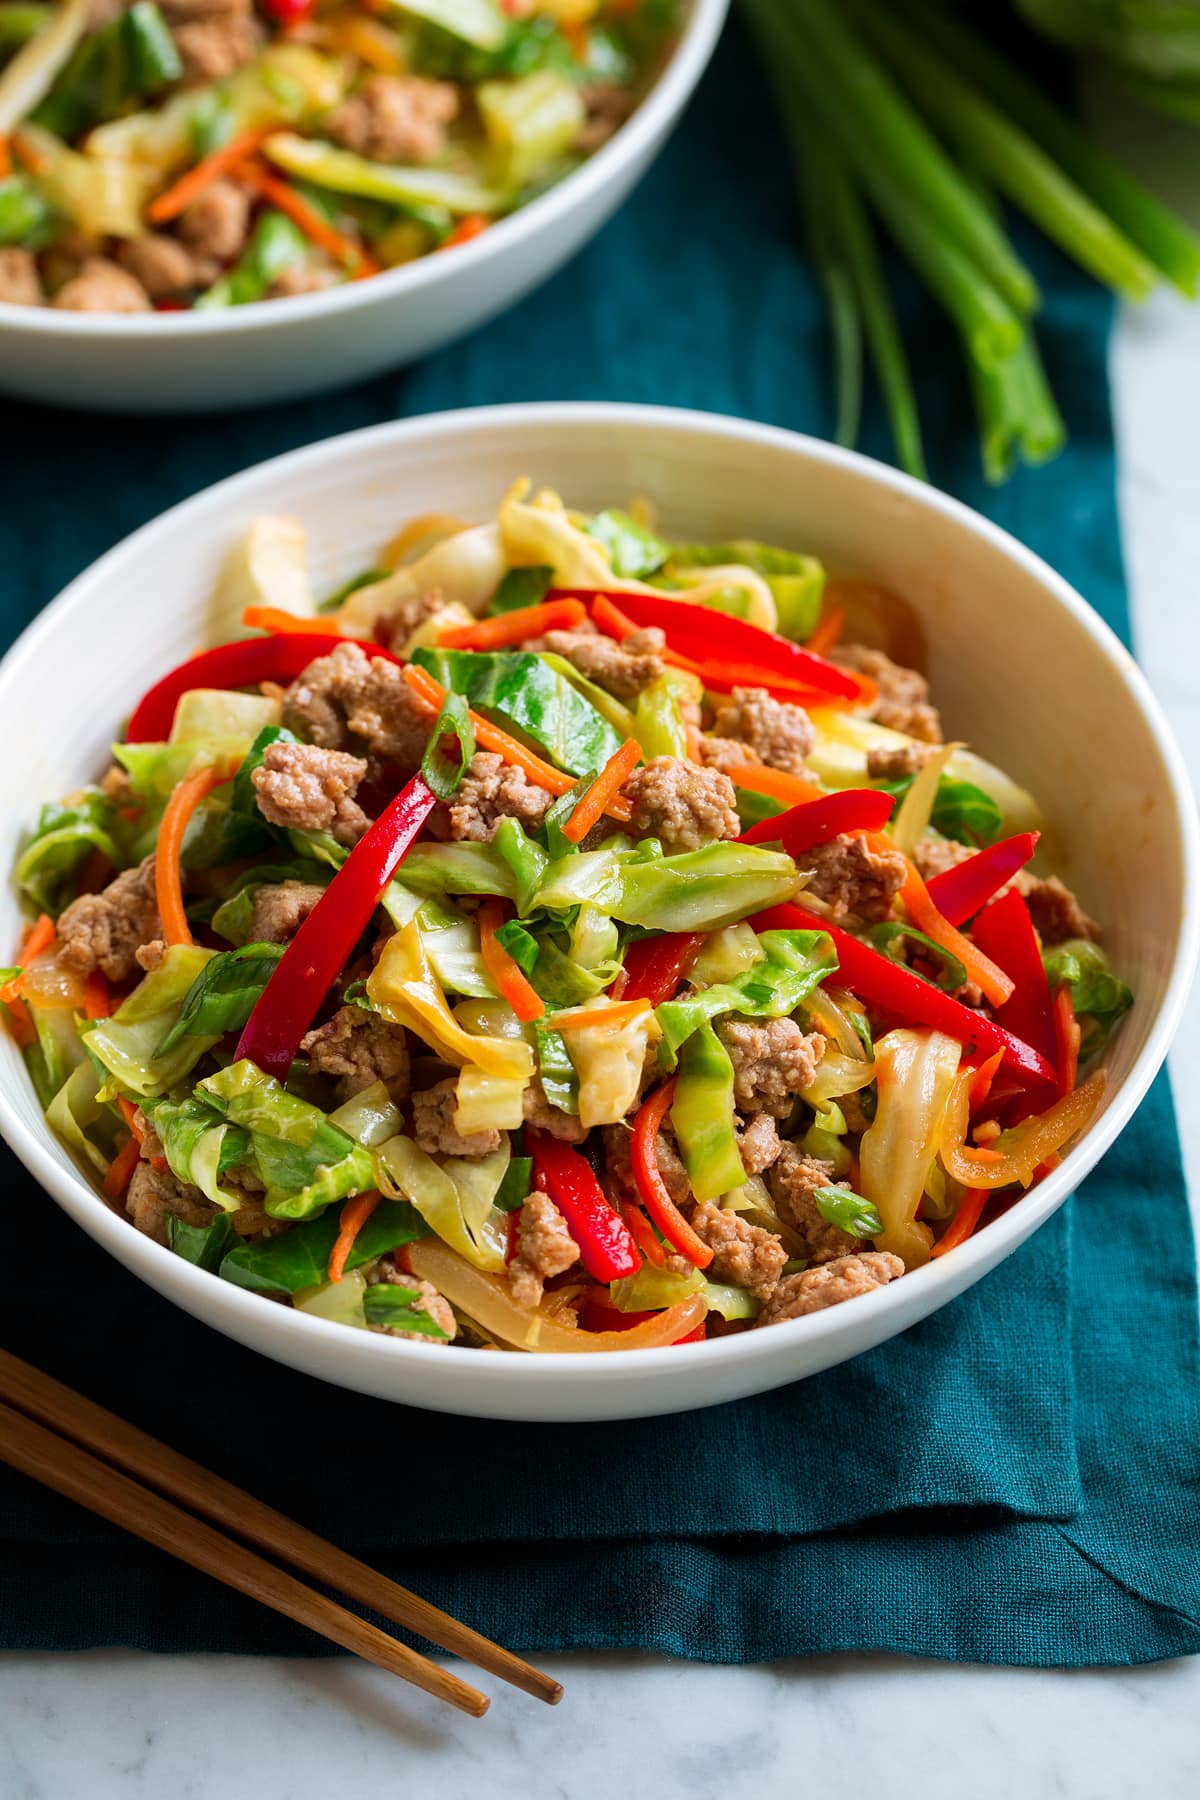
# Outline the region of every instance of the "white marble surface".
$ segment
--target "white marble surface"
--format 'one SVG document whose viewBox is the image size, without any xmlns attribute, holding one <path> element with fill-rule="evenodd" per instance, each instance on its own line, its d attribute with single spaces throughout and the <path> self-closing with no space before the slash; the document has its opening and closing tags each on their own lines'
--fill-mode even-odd
<svg viewBox="0 0 1200 1800">
<path fill-rule="evenodd" d="M 797 1792 L 834 1799 L 877 1791 L 901 1800 L 1050 1800 L 1192 1800 L 1200 1790 L 1200 1659 L 1129 1671 L 1041 1672 L 910 1663 L 890 1658 L 823 1658 L 748 1669 L 708 1668 L 631 1655 L 547 1658 L 568 1689 L 555 1711 L 502 1688 L 483 1722 L 463 1720 L 363 1664 L 95 1653 L 77 1656 L 0 1656 L 0 1800 L 326 1800 L 345 1793 L 424 1792 L 445 1800 L 572 1800 L 589 1793 L 727 1800 Z M 1112 353 L 1121 458 L 1121 506 L 1141 657 L 1192 762 L 1200 767 L 1200 609 L 1200 313 L 1164 296 L 1122 323 Z M 1168 129 L 1134 126 L 1106 101 L 1105 129 L 1200 220 L 1200 138 Z M 1200 1018 L 1190 1016 L 1172 1061 L 1193 1196 L 1200 1195 Z"/>
</svg>

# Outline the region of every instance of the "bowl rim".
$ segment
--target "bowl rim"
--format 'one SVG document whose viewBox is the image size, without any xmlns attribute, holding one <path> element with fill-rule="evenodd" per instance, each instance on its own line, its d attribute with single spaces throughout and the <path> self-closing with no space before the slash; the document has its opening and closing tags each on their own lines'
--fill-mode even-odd
<svg viewBox="0 0 1200 1800">
<path fill-rule="evenodd" d="M 17 329 L 44 337 L 171 340 L 249 334 L 277 325 L 343 318 L 366 305 L 404 299 L 462 275 L 508 251 L 518 253 L 523 243 L 543 229 L 548 230 L 577 205 L 583 206 L 647 153 L 680 115 L 711 58 L 731 0 L 693 0 L 673 51 L 637 108 L 611 138 L 565 178 L 443 259 L 433 253 L 364 281 L 350 282 L 311 294 L 291 297 L 281 317 L 277 300 L 264 300 L 225 310 L 136 314 L 84 313 L 0 301 L 0 333 Z"/>
<path fill-rule="evenodd" d="M 800 463 L 824 464 L 956 523 L 1032 577 L 1069 614 L 1120 673 L 1167 769 L 1183 864 L 1182 924 L 1163 998 L 1137 1059 L 1098 1121 L 1055 1171 L 1021 1202 L 955 1251 L 858 1300 L 854 1309 L 835 1307 L 775 1325 L 768 1336 L 745 1333 L 689 1346 L 690 1355 L 714 1369 L 752 1363 L 785 1332 L 813 1347 L 852 1335 L 868 1306 L 877 1325 L 921 1294 L 920 1318 L 939 1308 L 1029 1236 L 1060 1206 L 1127 1125 L 1165 1059 L 1189 993 L 1200 949 L 1200 827 L 1182 752 L 1144 675 L 1116 634 L 1068 582 L 1012 535 L 965 504 L 870 457 L 785 428 L 696 411 L 627 402 L 521 402 L 434 413 L 339 434 L 254 465 L 200 491 L 138 528 L 81 572 L 30 624 L 0 661 L 0 691 L 22 677 L 23 664 L 59 631 L 98 586 L 118 590 L 123 563 L 165 544 L 191 515 L 220 514 L 231 495 L 378 445 L 419 445 L 424 438 L 452 439 L 486 429 L 524 430 L 558 423 L 583 432 L 595 427 L 666 430 L 725 447 L 778 449 Z M 48 1130 L 32 1131 L 14 1112 L 8 1094 L 0 1088 L 0 1133 L 38 1181 L 93 1238 L 159 1293 L 164 1291 L 154 1272 L 163 1272 L 168 1297 L 217 1330 L 210 1299 L 262 1341 L 263 1299 L 198 1269 L 132 1228 L 77 1170 L 69 1174 L 49 1155 Z M 620 1368 L 632 1379 L 650 1379 L 680 1367 L 673 1346 L 591 1355 L 505 1351 L 465 1362 L 462 1378 L 481 1399 L 492 1391 L 501 1400 L 519 1358 L 542 1389 L 567 1380 L 586 1387 L 605 1383 Z M 287 1308 L 272 1307 L 271 1355 L 291 1363 L 290 1346 L 307 1343 L 318 1357 L 322 1332 L 329 1350 L 348 1336 L 344 1326 Z M 418 1384 L 422 1369 L 447 1369 L 441 1346 L 355 1333 L 358 1369 L 406 1357 Z"/>
</svg>

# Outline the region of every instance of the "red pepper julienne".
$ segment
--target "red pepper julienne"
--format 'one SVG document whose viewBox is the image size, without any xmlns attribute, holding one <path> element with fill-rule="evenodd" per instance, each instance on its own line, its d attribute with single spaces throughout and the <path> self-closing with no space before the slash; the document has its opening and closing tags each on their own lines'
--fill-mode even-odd
<svg viewBox="0 0 1200 1800">
<path fill-rule="evenodd" d="M 597 1281 L 605 1283 L 636 1273 L 642 1262 L 628 1228 L 606 1198 L 591 1164 L 573 1147 L 547 1133 L 526 1128 L 526 1145 L 532 1158 L 535 1182 L 553 1201 L 562 1214 L 577 1245 L 584 1268 Z"/>
<path fill-rule="evenodd" d="M 437 803 L 435 797 L 419 774 L 393 799 L 360 840 L 287 947 L 251 1013 L 235 1051 L 238 1059 L 249 1058 L 266 1072 L 284 1081 L 302 1038 L 369 921 L 379 899 Z"/>
<path fill-rule="evenodd" d="M 894 804 L 893 797 L 879 789 L 844 789 L 792 807 L 779 814 L 760 821 L 742 834 L 740 841 L 749 844 L 779 842 L 789 855 L 796 857 L 843 834 L 858 831 L 880 831 L 887 822 Z"/>
<path fill-rule="evenodd" d="M 928 892 L 943 917 L 956 926 L 961 926 L 983 907 L 1033 856 L 1039 837 L 1038 832 L 1025 832 L 991 845 L 961 863 L 930 878 L 927 883 Z"/>
<path fill-rule="evenodd" d="M 753 916 L 750 922 L 754 929 L 799 929 L 825 931 L 832 939 L 838 958 L 837 981 L 864 1000 L 910 1023 L 938 1030 L 962 1043 L 968 1056 L 987 1056 L 1002 1049 L 1005 1063 L 1026 1080 L 1055 1081 L 1054 1068 L 1038 1051 L 993 1021 L 969 1009 L 904 966 L 894 962 L 846 932 L 794 903 L 784 903 Z"/>
<path fill-rule="evenodd" d="M 613 998 L 623 1000 L 647 999 L 653 1007 L 672 996 L 701 949 L 707 934 L 697 933 L 665 933 L 658 937 L 637 940 L 627 949 L 621 974 L 611 991 Z"/>
<path fill-rule="evenodd" d="M 1057 1067 L 1056 1041 L 1050 992 L 1033 924 L 1025 901 L 1013 889 L 981 910 L 971 932 L 976 946 L 1002 969 L 1015 983 L 1011 997 L 993 1012 L 997 1023 L 1032 1046 L 1048 1061 Z"/>
<path fill-rule="evenodd" d="M 169 735 L 178 702 L 185 693 L 198 688 L 231 689 L 256 686 L 263 681 L 290 683 L 316 658 L 327 655 L 343 644 L 356 641 L 337 634 L 306 631 L 233 641 L 202 652 L 175 668 L 147 691 L 133 711 L 124 737 L 131 743 L 162 741 Z M 358 645 L 367 655 L 398 664 L 402 661 L 379 644 L 364 642 Z"/>
</svg>

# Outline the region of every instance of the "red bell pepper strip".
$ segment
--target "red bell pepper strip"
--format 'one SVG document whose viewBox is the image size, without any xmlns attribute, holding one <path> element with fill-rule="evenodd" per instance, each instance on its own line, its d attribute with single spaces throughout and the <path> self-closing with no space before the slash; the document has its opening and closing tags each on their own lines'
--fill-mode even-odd
<svg viewBox="0 0 1200 1800">
<path fill-rule="evenodd" d="M 707 933 L 671 933 L 635 941 L 626 952 L 622 972 L 612 990 L 613 997 L 622 1000 L 648 999 L 652 1006 L 656 1006 L 673 995 L 703 945 Z"/>
<path fill-rule="evenodd" d="M 971 933 L 974 944 L 1015 982 L 1010 999 L 993 1011 L 997 1023 L 1036 1049 L 1049 1062 L 1058 1067 L 1050 991 L 1030 914 L 1024 900 L 1012 889 L 983 909 L 976 920 Z"/>
<path fill-rule="evenodd" d="M 799 929 L 825 931 L 832 939 L 838 958 L 837 981 L 864 1000 L 910 1024 L 930 1027 L 962 1042 L 967 1057 L 984 1057 L 1003 1049 L 1005 1063 L 1026 1078 L 1054 1083 L 1054 1068 L 1039 1052 L 993 1021 L 973 1011 L 928 982 L 822 918 L 793 903 L 784 903 L 753 916 L 750 922 L 754 929 Z"/>
<path fill-rule="evenodd" d="M 606 1283 L 637 1272 L 642 1262 L 627 1226 L 605 1197 L 591 1164 L 573 1147 L 547 1133 L 526 1128 L 526 1145 L 532 1158 L 535 1180 L 563 1214 L 587 1272 L 597 1281 Z"/>
<path fill-rule="evenodd" d="M 930 878 L 927 883 L 928 893 L 943 916 L 953 925 L 960 926 L 981 909 L 1033 856 L 1040 835 L 1035 832 L 1025 832 L 991 845 L 970 858 Z"/>
<path fill-rule="evenodd" d="M 638 1194 L 650 1218 L 673 1248 L 699 1268 L 707 1268 L 715 1253 L 695 1232 L 674 1203 L 659 1170 L 657 1148 L 658 1132 L 674 1097 L 677 1080 L 673 1077 L 647 1096 L 636 1115 L 630 1143 L 631 1168 Z"/>
<path fill-rule="evenodd" d="M 237 1046 L 236 1058 L 250 1058 L 259 1068 L 283 1081 L 304 1035 L 370 919 L 380 897 L 406 854 L 416 841 L 437 800 L 419 774 L 400 791 L 356 845 L 286 949 L 252 1011 Z"/>
<path fill-rule="evenodd" d="M 285 684 L 295 679 L 314 659 L 331 653 L 340 645 L 355 641 L 336 634 L 307 631 L 234 641 L 202 652 L 175 668 L 147 691 L 133 711 L 124 737 L 131 743 L 162 741 L 169 736 L 178 700 L 187 692 L 199 688 L 231 689 L 254 686 L 265 680 Z M 365 642 L 358 645 L 367 655 L 398 664 L 401 660 L 378 644 Z"/>
<path fill-rule="evenodd" d="M 669 648 L 703 665 L 715 664 L 717 671 L 734 665 L 742 677 L 757 675 L 764 685 L 772 680 L 843 700 L 857 701 L 866 690 L 863 681 L 786 638 L 725 613 L 682 599 L 638 592 L 551 588 L 547 599 L 604 600 L 638 628 L 657 627 L 664 631 Z"/>
<path fill-rule="evenodd" d="M 893 797 L 879 789 L 844 789 L 792 807 L 780 814 L 762 820 L 743 833 L 739 841 L 751 844 L 779 842 L 789 855 L 797 857 L 846 833 L 857 831 L 881 831 L 895 806 Z"/>
</svg>

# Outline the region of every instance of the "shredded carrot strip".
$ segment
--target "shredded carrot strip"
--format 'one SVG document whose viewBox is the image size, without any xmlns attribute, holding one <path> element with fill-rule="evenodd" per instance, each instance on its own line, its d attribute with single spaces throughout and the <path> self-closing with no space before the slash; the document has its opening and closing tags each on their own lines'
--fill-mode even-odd
<svg viewBox="0 0 1200 1800">
<path fill-rule="evenodd" d="M 507 1001 L 520 1021 L 531 1022 L 543 1016 L 546 1006 L 515 960 L 503 945 L 497 941 L 496 933 L 504 921 L 504 907 L 498 899 L 493 898 L 486 901 L 479 911 L 479 920 L 482 960 L 486 971 L 503 999 Z"/>
<path fill-rule="evenodd" d="M 292 614 L 284 609 L 268 606 L 252 605 L 243 609 L 242 622 L 247 628 L 260 630 L 275 635 L 308 634 L 327 636 L 338 631 L 334 615 L 328 614 L 313 618 Z"/>
<path fill-rule="evenodd" d="M 26 966 L 54 944 L 55 926 L 50 916 L 44 913 L 24 932 L 18 954 L 22 964 Z M 0 988 L 0 999 L 8 1005 L 19 999 L 22 989 L 24 968 Z"/>
<path fill-rule="evenodd" d="M 140 1145 L 136 1136 L 131 1135 L 123 1147 L 114 1158 L 104 1176 L 102 1186 L 104 1194 L 110 1199 L 118 1199 L 128 1188 L 140 1157 Z"/>
<path fill-rule="evenodd" d="M 35 1041 L 36 1032 L 30 1012 L 24 1001 L 17 996 L 3 1001 L 8 1013 L 10 1032 L 18 1046 L 24 1048 Z"/>
<path fill-rule="evenodd" d="M 986 1190 L 968 1189 L 964 1193 L 954 1216 L 946 1230 L 930 1252 L 932 1257 L 940 1256 L 956 1247 L 971 1236 L 979 1222 L 988 1196 Z"/>
<path fill-rule="evenodd" d="M 1057 1054 L 1058 1076 L 1058 1094 L 1062 1098 L 1077 1086 L 1081 1031 L 1075 1014 L 1072 992 L 1065 982 L 1056 988 L 1053 998 L 1053 1017 Z"/>
<path fill-rule="evenodd" d="M 12 174 L 12 161 L 9 143 L 7 136 L 0 135 L 0 179 L 6 179 Z"/>
<path fill-rule="evenodd" d="M 825 792 L 821 787 L 805 779 L 763 764 L 735 764 L 725 768 L 725 772 L 737 787 L 741 787 L 779 801 L 788 807 L 822 798 Z"/>
<path fill-rule="evenodd" d="M 342 1280 L 347 1260 L 358 1234 L 379 1203 L 381 1196 L 378 1190 L 370 1190 L 351 1197 L 344 1203 L 340 1217 L 338 1232 L 331 1251 L 327 1270 L 330 1283 L 337 1283 Z"/>
<path fill-rule="evenodd" d="M 117 1105 L 128 1128 L 140 1143 L 144 1140 L 144 1133 L 137 1120 L 137 1106 L 125 1096 L 118 1096 Z"/>
<path fill-rule="evenodd" d="M 490 721 L 472 710 L 469 714 L 477 742 L 485 749 L 501 756 L 503 760 L 520 769 L 533 783 L 558 796 L 568 792 L 576 785 L 572 778 L 549 764 Z M 439 710 L 445 698 L 446 689 L 424 669 L 411 664 L 402 669 L 403 677 L 414 693 L 433 712 Z M 621 796 L 616 796 L 605 809 L 608 816 L 627 823 L 632 817 L 632 805 Z"/>
<path fill-rule="evenodd" d="M 639 1206 L 630 1202 L 624 1207 L 623 1214 L 626 1224 L 637 1246 L 655 1267 L 665 1267 L 665 1249 Z"/>
<path fill-rule="evenodd" d="M 572 843 L 579 844 L 612 801 L 618 797 L 621 788 L 642 757 L 641 745 L 634 739 L 628 739 L 609 759 L 603 768 L 581 796 L 563 828 L 563 836 Z"/>
<path fill-rule="evenodd" d="M 157 839 L 155 867 L 156 898 L 165 940 L 169 944 L 190 945 L 193 941 L 185 910 L 182 889 L 181 851 L 187 826 L 195 809 L 210 791 L 228 777 L 211 765 L 180 781 L 174 789 L 164 811 Z"/>
<path fill-rule="evenodd" d="M 46 174 L 50 166 L 49 159 L 17 134 L 10 139 L 10 150 L 17 163 L 29 173 L 36 175 Z"/>
<path fill-rule="evenodd" d="M 634 1016 L 651 1010 L 649 1000 L 641 998 L 628 1001 L 616 1001 L 605 1007 L 595 1007 L 582 1011 L 558 1015 L 554 1021 L 555 1029 L 569 1031 L 597 1024 L 624 1023 Z"/>
<path fill-rule="evenodd" d="M 102 970 L 96 969 L 88 975 L 85 986 L 84 1014 L 87 1019 L 94 1020 L 109 1017 L 113 1009 L 108 982 Z"/>
<path fill-rule="evenodd" d="M 969 979 L 974 981 L 993 1005 L 1004 1005 L 1014 990 L 1013 980 L 943 916 L 930 895 L 925 883 L 914 865 L 909 861 L 901 896 L 912 923 L 917 929 L 961 961 Z M 876 846 L 894 851 L 895 845 L 884 834 L 866 833 L 865 838 Z"/>
<path fill-rule="evenodd" d="M 484 651 L 502 649 L 551 630 L 576 628 L 586 619 L 586 610 L 578 600 L 569 599 L 540 603 L 466 625 L 448 627 L 439 634 L 438 647 Z"/>
<path fill-rule="evenodd" d="M 146 220 L 153 225 L 163 224 L 179 216 L 201 192 L 253 153 L 275 127 L 264 127 L 238 133 L 195 165 L 154 199 L 146 209 Z"/>
<path fill-rule="evenodd" d="M 240 164 L 238 172 L 265 199 L 291 219 L 307 237 L 334 260 L 363 274 L 377 274 L 381 269 L 367 250 L 330 223 L 300 194 L 285 181 L 254 160 Z"/>
<path fill-rule="evenodd" d="M 805 648 L 812 654 L 828 658 L 830 651 L 838 644 L 845 621 L 845 606 L 835 603 L 823 612 Z"/>
<path fill-rule="evenodd" d="M 993 1083 L 1004 1057 L 1004 1051 L 1001 1049 L 985 1060 L 979 1067 L 973 1080 L 969 1095 L 969 1112 L 974 1113 L 980 1110 L 990 1095 Z"/>
<path fill-rule="evenodd" d="M 462 218 L 437 249 L 444 250 L 464 244 L 473 240 L 489 228 L 491 221 L 487 216 L 480 214 L 469 214 Z"/>
</svg>

